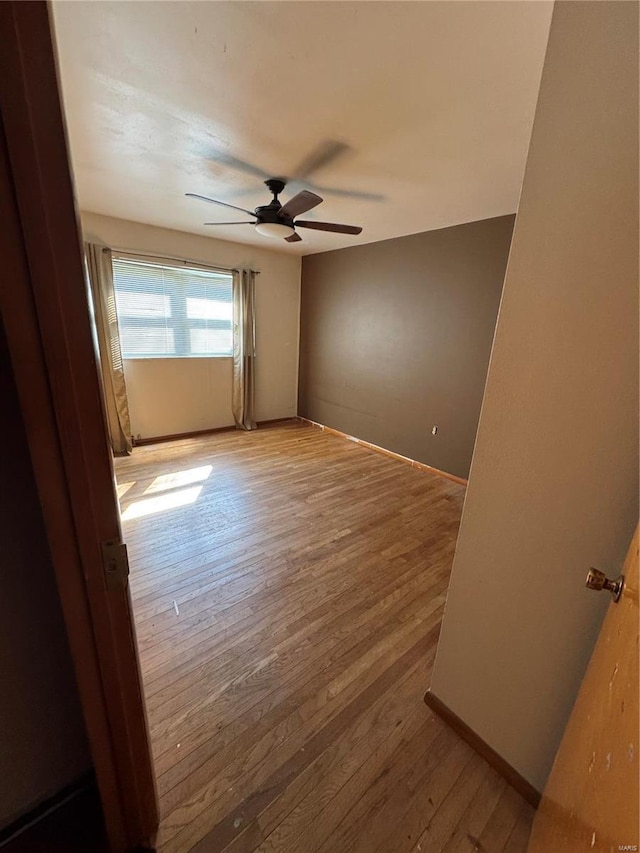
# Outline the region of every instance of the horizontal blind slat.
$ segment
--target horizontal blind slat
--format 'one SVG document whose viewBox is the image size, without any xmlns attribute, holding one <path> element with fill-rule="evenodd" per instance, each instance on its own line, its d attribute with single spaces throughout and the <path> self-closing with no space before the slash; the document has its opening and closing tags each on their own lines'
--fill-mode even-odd
<svg viewBox="0 0 640 853">
<path fill-rule="evenodd" d="M 199 268 L 170 266 L 150 261 L 136 261 L 124 258 L 113 258 L 114 284 L 123 358 L 143 358 L 229 356 L 233 354 L 233 307 L 233 279 L 231 274 Z"/>
</svg>

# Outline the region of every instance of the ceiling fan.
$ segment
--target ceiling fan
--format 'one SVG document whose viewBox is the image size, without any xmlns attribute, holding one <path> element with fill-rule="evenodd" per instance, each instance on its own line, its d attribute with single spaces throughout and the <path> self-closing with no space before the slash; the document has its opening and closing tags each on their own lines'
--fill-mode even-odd
<svg viewBox="0 0 640 853">
<path fill-rule="evenodd" d="M 276 238 L 283 238 L 288 242 L 298 242 L 302 239 L 297 233 L 296 229 L 301 228 L 355 235 L 362 233 L 362 227 L 309 220 L 295 220 L 295 218 L 320 204 L 324 200 L 319 196 L 304 189 L 282 205 L 277 197 L 285 188 L 286 182 L 281 179 L 272 178 L 264 181 L 273 196 L 272 201 L 267 205 L 257 207 L 254 212 L 230 204 L 193 193 L 185 193 L 188 197 L 227 207 L 245 213 L 255 219 L 235 222 L 209 222 L 204 225 L 227 225 L 252 224 L 260 235 Z"/>
</svg>

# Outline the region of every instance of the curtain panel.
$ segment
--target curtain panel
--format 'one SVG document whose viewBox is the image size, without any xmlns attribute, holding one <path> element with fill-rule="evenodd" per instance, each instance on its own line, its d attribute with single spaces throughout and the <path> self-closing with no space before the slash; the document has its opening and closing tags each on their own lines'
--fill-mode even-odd
<svg viewBox="0 0 640 853">
<path fill-rule="evenodd" d="M 251 430 L 257 427 L 254 416 L 255 398 L 255 281 L 256 273 L 251 270 L 234 271 L 233 294 L 233 365 L 232 410 L 236 427 L 240 429 Z"/>
<path fill-rule="evenodd" d="M 85 242 L 84 247 L 94 315 L 94 328 L 96 333 L 108 430 L 112 449 L 115 455 L 129 454 L 132 448 L 131 427 L 117 317 L 112 264 L 112 253 L 108 248 Z"/>
</svg>

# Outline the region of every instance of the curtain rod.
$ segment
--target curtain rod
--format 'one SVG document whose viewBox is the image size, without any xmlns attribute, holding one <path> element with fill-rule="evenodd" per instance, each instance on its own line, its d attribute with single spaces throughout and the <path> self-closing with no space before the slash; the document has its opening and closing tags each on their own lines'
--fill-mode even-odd
<svg viewBox="0 0 640 853">
<path fill-rule="evenodd" d="M 152 253 L 148 253 L 138 252 L 123 248 L 115 247 L 108 247 L 106 246 L 102 248 L 108 249 L 114 254 L 120 254 L 143 258 L 173 261 L 185 264 L 195 264 L 219 271 L 224 272 L 240 272 L 242 268 L 230 268 L 223 266 L 217 266 L 210 263 L 190 259 L 180 258 Z M 252 270 L 255 274 L 260 274 L 261 270 Z"/>
</svg>

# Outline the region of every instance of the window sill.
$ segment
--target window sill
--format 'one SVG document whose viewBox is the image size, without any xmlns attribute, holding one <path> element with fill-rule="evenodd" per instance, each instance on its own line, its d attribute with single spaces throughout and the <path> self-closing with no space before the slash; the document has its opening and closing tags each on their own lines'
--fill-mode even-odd
<svg viewBox="0 0 640 853">
<path fill-rule="evenodd" d="M 166 361 L 178 361 L 183 362 L 197 360 L 233 360 L 233 355 L 198 355 L 196 356 L 147 356 L 129 357 L 123 356 L 123 361 L 126 362 L 132 361 L 139 362 Z"/>
</svg>

